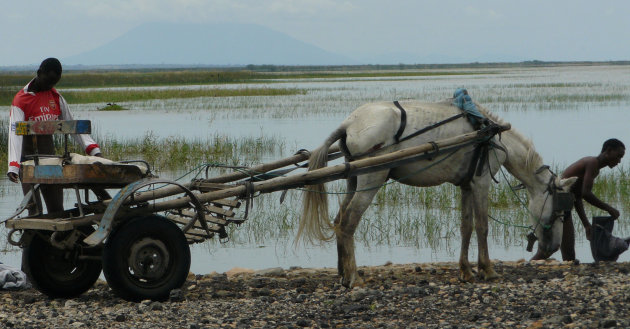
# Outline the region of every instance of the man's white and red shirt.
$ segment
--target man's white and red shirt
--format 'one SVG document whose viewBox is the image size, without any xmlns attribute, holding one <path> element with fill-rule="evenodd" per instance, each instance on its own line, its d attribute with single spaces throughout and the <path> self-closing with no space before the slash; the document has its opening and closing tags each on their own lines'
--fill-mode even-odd
<svg viewBox="0 0 630 329">
<path fill-rule="evenodd" d="M 8 172 L 19 173 L 20 163 L 22 152 L 23 136 L 16 135 L 16 122 L 21 121 L 67 120 L 73 120 L 72 115 L 64 98 L 53 87 L 51 90 L 34 93 L 35 92 L 28 92 L 28 85 L 18 92 L 14 98 L 10 111 L 10 115 L 8 155 Z M 101 152 L 98 144 L 87 134 L 74 134 L 74 139 L 85 151 L 87 155 L 94 155 Z"/>
</svg>

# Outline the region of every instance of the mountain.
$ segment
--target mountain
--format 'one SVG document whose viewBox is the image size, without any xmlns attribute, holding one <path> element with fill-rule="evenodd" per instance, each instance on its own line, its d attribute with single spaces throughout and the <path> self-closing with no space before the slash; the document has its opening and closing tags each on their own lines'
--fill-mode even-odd
<svg viewBox="0 0 630 329">
<path fill-rule="evenodd" d="M 289 36 L 258 25 L 229 23 L 213 24 L 145 23 L 135 28 L 116 39 L 95 49 L 62 59 L 63 65 L 170 65 L 245 65 L 249 64 L 262 65 L 266 64 L 277 65 L 330 65 L 357 64 L 354 60 L 322 49 Z"/>
</svg>

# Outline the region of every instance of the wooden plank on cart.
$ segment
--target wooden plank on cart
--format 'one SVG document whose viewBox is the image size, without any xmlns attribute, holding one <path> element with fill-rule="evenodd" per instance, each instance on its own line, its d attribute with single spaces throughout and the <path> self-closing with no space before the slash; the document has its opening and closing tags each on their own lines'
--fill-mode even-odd
<svg viewBox="0 0 630 329">
<path fill-rule="evenodd" d="M 216 214 L 227 217 L 234 217 L 235 215 L 234 211 L 228 210 L 221 208 L 208 205 L 204 206 L 208 212 Z M 222 219 L 215 217 L 217 216 L 206 215 L 206 220 L 213 222 L 215 222 L 223 225 L 224 224 L 220 222 L 221 220 Z M 182 212 L 185 216 L 194 217 L 195 213 L 191 211 L 183 210 Z"/>
<path fill-rule="evenodd" d="M 23 218 L 19 219 L 8 220 L 5 224 L 7 228 L 19 230 L 24 229 L 46 230 L 51 231 L 67 231 L 71 230 L 75 227 L 74 223 L 70 220 L 54 220 L 50 219 L 30 218 Z"/>
<path fill-rule="evenodd" d="M 226 225 L 227 221 L 223 219 L 210 215 L 206 214 L 204 217 L 206 221 L 220 225 Z M 183 210 L 181 211 L 182 215 L 192 218 L 196 215 L 196 213 L 192 211 L 187 210 Z"/>
<path fill-rule="evenodd" d="M 193 235 L 185 234 L 186 239 L 189 244 L 194 243 L 198 243 L 202 242 L 206 240 L 204 237 L 201 237 Z"/>
<path fill-rule="evenodd" d="M 206 205 L 205 207 L 208 212 L 214 213 L 220 215 L 222 215 L 228 217 L 234 217 L 235 214 L 234 211 L 228 210 L 222 208 L 209 205 Z"/>
<path fill-rule="evenodd" d="M 91 134 L 91 120 L 52 120 L 50 121 L 22 121 L 16 122 L 16 135 L 42 135 L 65 134 Z"/>
<path fill-rule="evenodd" d="M 27 165 L 21 166 L 22 174 L 21 179 L 23 183 L 36 184 L 78 184 L 82 186 L 98 184 L 101 186 L 121 187 L 141 179 L 143 175 L 139 168 L 133 165 L 111 164 L 106 165 L 97 163 L 95 164 L 70 164 L 62 166 L 52 165 L 38 165 L 40 166 Z"/>
<path fill-rule="evenodd" d="M 238 200 L 222 199 L 218 200 L 214 200 L 210 203 L 212 203 L 218 206 L 224 206 L 232 208 L 238 208 L 241 204 Z"/>
<path fill-rule="evenodd" d="M 214 234 L 216 232 L 211 232 L 209 236 L 205 230 L 197 229 L 191 229 L 184 233 L 187 235 L 196 237 L 207 238 L 211 238 Z"/>
<path fill-rule="evenodd" d="M 184 225 L 190 224 L 189 223 L 191 219 L 190 218 L 186 218 L 171 214 L 167 214 L 166 217 L 170 220 L 176 223 Z M 208 225 L 208 229 L 212 232 L 218 232 L 221 228 L 217 225 Z M 199 229 L 203 229 L 203 228 L 199 222 L 198 222 L 192 227 Z"/>
</svg>

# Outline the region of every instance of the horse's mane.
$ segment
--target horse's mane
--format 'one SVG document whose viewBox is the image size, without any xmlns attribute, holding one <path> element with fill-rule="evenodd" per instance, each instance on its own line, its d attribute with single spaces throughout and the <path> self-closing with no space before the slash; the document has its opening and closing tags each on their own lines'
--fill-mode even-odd
<svg viewBox="0 0 630 329">
<path fill-rule="evenodd" d="M 535 147 L 531 140 L 515 129 L 511 127 L 511 129 L 503 133 L 508 133 L 514 137 L 518 141 L 523 144 L 527 151 L 527 154 L 525 162 L 526 169 L 529 171 L 535 171 L 543 165 L 543 159 L 535 149 Z M 476 104 L 481 113 L 488 118 L 494 122 L 503 125 L 507 122 L 501 118 L 484 107 Z"/>
</svg>

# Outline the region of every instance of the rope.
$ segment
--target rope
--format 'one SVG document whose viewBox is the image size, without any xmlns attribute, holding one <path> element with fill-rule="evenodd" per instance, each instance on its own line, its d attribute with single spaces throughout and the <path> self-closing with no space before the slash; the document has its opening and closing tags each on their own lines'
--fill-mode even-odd
<svg viewBox="0 0 630 329">
<path fill-rule="evenodd" d="M 493 215 L 488 214 L 488 218 L 489 217 L 496 222 L 497 222 L 506 226 L 510 226 L 520 228 L 530 229 L 531 227 L 531 225 L 527 226 L 523 225 L 515 224 L 501 221 L 492 216 Z"/>
<path fill-rule="evenodd" d="M 193 176 L 192 180 L 197 179 L 204 169 L 212 167 L 217 167 L 228 168 L 232 169 L 246 173 L 251 176 L 247 170 L 243 169 L 247 167 L 239 166 L 230 166 L 225 164 L 219 163 L 206 163 L 198 165 L 181 176 L 173 180 L 175 181 L 179 181 L 183 179 L 192 173 L 196 171 L 198 172 Z M 162 184 L 164 185 L 154 187 L 147 190 L 150 191 L 169 185 L 170 184 Z"/>
<path fill-rule="evenodd" d="M 502 166 L 498 168 L 510 189 L 513 194 L 519 202 L 527 211 L 533 218 L 535 218 L 537 223 L 536 226 L 541 225 L 540 217 L 537 216 L 533 213 L 531 211 L 525 203 L 518 195 L 511 184 L 509 184 L 509 180 L 508 180 L 507 176 L 503 170 Z M 527 228 L 532 230 L 532 232 L 535 231 L 535 227 L 530 226 L 532 225 L 526 226 L 520 226 L 516 224 L 508 224 L 516 227 L 520 227 Z M 496 150 L 493 149 L 495 158 L 498 162 L 498 158 L 496 154 Z M 495 219 L 489 215 L 492 219 L 498 222 L 502 223 L 504 223 Z"/>
</svg>

